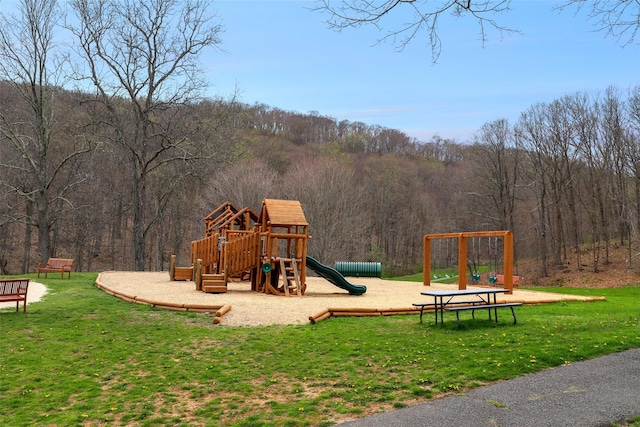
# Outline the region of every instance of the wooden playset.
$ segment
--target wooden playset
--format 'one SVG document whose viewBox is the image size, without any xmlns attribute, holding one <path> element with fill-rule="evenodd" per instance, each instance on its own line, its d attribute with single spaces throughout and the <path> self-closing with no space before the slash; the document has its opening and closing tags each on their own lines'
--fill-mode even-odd
<svg viewBox="0 0 640 427">
<path fill-rule="evenodd" d="M 253 291 L 277 295 L 303 295 L 306 289 L 306 261 L 308 234 L 308 224 L 299 201 L 287 200 L 265 199 L 259 216 L 249 208 L 238 210 L 229 202 L 223 204 L 205 217 L 205 237 L 191 243 L 191 267 L 176 267 L 175 256 L 171 256 L 170 273 L 170 280 L 193 280 L 196 284 L 196 289 L 212 293 L 222 293 L 227 291 L 227 282 L 236 279 L 249 279 Z"/>
</svg>

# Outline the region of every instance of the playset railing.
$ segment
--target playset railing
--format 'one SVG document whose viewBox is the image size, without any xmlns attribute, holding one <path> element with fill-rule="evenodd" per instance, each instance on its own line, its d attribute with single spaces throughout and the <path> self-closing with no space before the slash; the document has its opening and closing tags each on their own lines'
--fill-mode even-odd
<svg viewBox="0 0 640 427">
<path fill-rule="evenodd" d="M 218 246 L 219 234 L 215 234 L 199 240 L 192 241 L 191 246 L 191 265 L 195 265 L 196 260 L 201 259 L 202 261 L 202 267 L 203 273 L 214 273 L 217 267 L 217 265 L 220 259 L 220 253 L 217 246 Z"/>
<path fill-rule="evenodd" d="M 227 241 L 223 243 L 224 247 L 223 254 L 223 263 L 225 272 L 228 277 L 238 274 L 256 267 L 258 264 L 260 253 L 260 233 L 243 231 L 227 231 Z"/>
</svg>

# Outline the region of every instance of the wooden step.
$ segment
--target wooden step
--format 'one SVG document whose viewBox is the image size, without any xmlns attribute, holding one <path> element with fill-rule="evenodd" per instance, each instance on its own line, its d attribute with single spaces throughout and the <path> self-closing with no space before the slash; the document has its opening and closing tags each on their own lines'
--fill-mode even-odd
<svg viewBox="0 0 640 427">
<path fill-rule="evenodd" d="M 203 281 L 208 280 L 215 280 L 224 281 L 224 274 L 214 273 L 212 274 L 202 274 L 202 279 Z"/>
<path fill-rule="evenodd" d="M 221 285 L 205 285 L 203 282 L 203 286 L 202 288 L 203 292 L 210 293 L 226 293 L 228 288 L 224 285 L 220 286 Z"/>
<path fill-rule="evenodd" d="M 224 280 L 203 280 L 202 283 L 203 286 L 226 286 L 226 284 Z"/>
<path fill-rule="evenodd" d="M 227 285 L 225 281 L 225 274 L 215 273 L 213 274 L 202 274 L 202 291 L 209 293 L 227 293 Z"/>
<path fill-rule="evenodd" d="M 174 276 L 174 280 L 178 281 L 185 280 L 192 280 L 193 274 L 193 268 L 191 267 L 175 267 Z"/>
</svg>

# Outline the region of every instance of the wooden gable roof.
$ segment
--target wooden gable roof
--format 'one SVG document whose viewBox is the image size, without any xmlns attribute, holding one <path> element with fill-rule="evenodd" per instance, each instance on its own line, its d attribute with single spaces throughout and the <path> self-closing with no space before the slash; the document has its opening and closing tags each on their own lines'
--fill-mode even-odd
<svg viewBox="0 0 640 427">
<path fill-rule="evenodd" d="M 266 199 L 263 202 L 263 206 L 260 221 L 262 224 L 269 223 L 273 226 L 307 226 L 309 225 L 306 219 L 300 201 L 290 200 Z"/>
<path fill-rule="evenodd" d="M 238 212 L 238 210 L 232 203 L 227 201 L 219 206 L 213 211 L 204 218 L 205 222 L 210 221 L 217 221 L 221 217 L 227 217 L 232 215 Z"/>
</svg>

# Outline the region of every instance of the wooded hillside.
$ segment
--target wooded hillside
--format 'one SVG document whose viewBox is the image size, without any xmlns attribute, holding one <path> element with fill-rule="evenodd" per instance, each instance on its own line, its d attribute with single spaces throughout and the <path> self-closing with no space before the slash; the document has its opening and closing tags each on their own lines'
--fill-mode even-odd
<svg viewBox="0 0 640 427">
<path fill-rule="evenodd" d="M 258 213 L 263 198 L 300 199 L 310 227 L 309 255 L 329 264 L 338 261 L 382 261 L 384 270 L 396 274 L 420 271 L 422 260 L 422 237 L 429 233 L 510 229 L 514 232 L 517 258 L 536 259 L 536 277 L 545 277 L 552 266 L 596 270 L 606 263 L 610 247 L 628 247 L 628 266 L 640 269 L 640 85 L 629 91 L 610 87 L 599 94 L 575 93 L 546 104 L 536 104 L 523 112 L 517 124 L 498 119 L 479 128 L 474 143 L 459 143 L 434 136 L 430 141 L 418 141 L 397 130 L 358 122 L 338 121 L 315 112 L 302 114 L 260 104 L 248 105 L 229 100 L 210 100 L 179 104 L 156 111 L 143 142 L 135 151 L 129 141 L 134 121 L 127 123 L 127 102 L 123 99 L 104 104 L 91 94 L 46 87 L 51 100 L 51 131 L 47 148 L 35 143 L 38 130 L 32 119 L 32 106 L 9 82 L 0 85 L 1 130 L 0 143 L 0 265 L 3 274 L 33 271 L 38 261 L 53 256 L 74 258 L 76 270 L 137 270 L 134 225 L 143 194 L 144 270 L 166 269 L 171 254 L 178 254 L 179 262 L 188 263 L 190 241 L 203 237 L 203 217 L 227 200 L 239 208 L 250 207 Z M 492 263 L 491 242 L 479 242 L 470 262 Z M 438 260 L 444 268 L 451 259 L 451 248 L 440 247 Z M 46 215 L 47 230 L 40 230 L 38 215 Z M 51 244 L 42 246 L 43 231 Z M 144 186 L 139 186 L 140 173 L 144 173 Z"/>
</svg>

